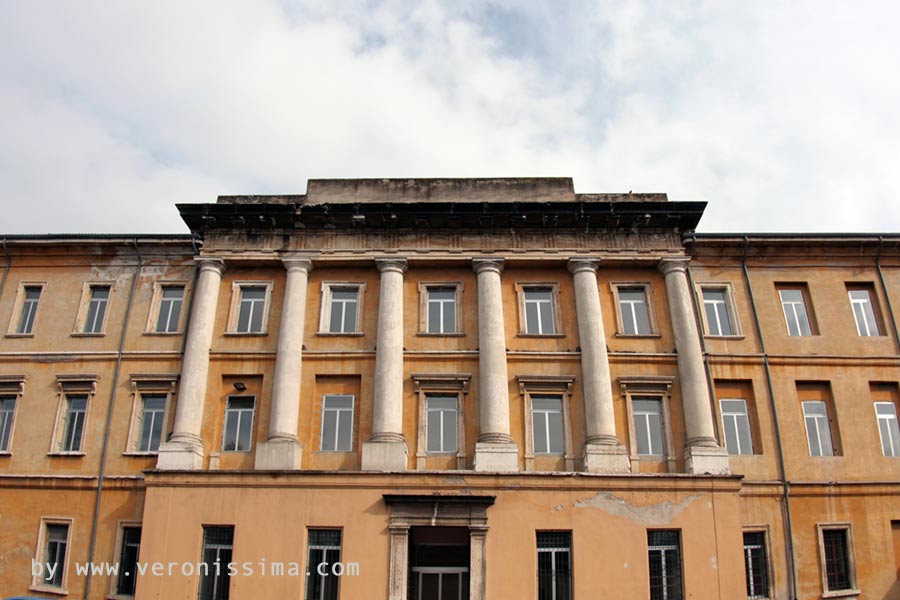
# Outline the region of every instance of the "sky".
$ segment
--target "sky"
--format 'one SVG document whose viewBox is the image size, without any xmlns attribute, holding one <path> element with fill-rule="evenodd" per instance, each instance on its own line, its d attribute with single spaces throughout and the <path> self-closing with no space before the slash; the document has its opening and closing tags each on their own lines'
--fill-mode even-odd
<svg viewBox="0 0 900 600">
<path fill-rule="evenodd" d="M 811 1 L 477 0 L 358 0 L 98 1 L 0 0 L 0 234 L 59 233 L 187 233 L 174 204 L 214 202 L 219 194 L 303 194 L 309 178 L 503 177 L 572 176 L 577 193 L 666 192 L 670 200 L 708 202 L 700 232 L 900 232 L 900 3 Z"/>
</svg>

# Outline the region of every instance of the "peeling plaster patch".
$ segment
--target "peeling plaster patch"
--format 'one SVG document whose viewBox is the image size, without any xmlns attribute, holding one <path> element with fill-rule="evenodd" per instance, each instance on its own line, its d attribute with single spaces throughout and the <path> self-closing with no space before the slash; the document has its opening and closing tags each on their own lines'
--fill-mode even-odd
<svg viewBox="0 0 900 600">
<path fill-rule="evenodd" d="M 674 503 L 667 500 L 661 503 L 645 506 L 635 506 L 609 492 L 601 492 L 593 497 L 574 503 L 574 508 L 598 508 L 612 515 L 625 517 L 632 521 L 645 525 L 660 525 L 669 523 L 693 502 L 701 497 L 700 495 L 692 495 L 685 498 L 680 503 Z"/>
<path fill-rule="evenodd" d="M 711 567 L 713 570 L 717 570 L 718 568 L 717 560 L 716 556 L 711 556 L 710 559 Z"/>
<path fill-rule="evenodd" d="M 551 512 L 557 512 L 563 510 L 564 506 L 561 504 L 559 504 L 551 509 Z"/>
</svg>

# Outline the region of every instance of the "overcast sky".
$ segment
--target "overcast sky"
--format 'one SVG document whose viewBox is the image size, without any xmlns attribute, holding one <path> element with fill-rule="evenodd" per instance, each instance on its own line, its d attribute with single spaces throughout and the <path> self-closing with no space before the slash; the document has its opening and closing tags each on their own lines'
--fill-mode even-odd
<svg viewBox="0 0 900 600">
<path fill-rule="evenodd" d="M 219 194 L 304 193 L 307 178 L 573 176 L 576 192 L 667 192 L 670 200 L 709 202 L 699 231 L 900 231 L 900 2 L 646 1 L 315 1 L 307 0 L 67 2 L 0 0 L 0 233 L 187 232 L 173 204 L 214 202 Z"/>
</svg>

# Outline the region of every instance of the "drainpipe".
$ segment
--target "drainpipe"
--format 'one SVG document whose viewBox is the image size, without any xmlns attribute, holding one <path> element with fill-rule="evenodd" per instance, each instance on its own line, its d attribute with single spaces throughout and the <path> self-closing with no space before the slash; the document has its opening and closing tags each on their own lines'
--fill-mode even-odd
<svg viewBox="0 0 900 600">
<path fill-rule="evenodd" d="M 884 240 L 883 236 L 879 236 L 879 245 L 875 261 L 880 283 L 881 290 L 885 299 L 887 311 L 889 315 L 894 335 L 895 342 L 900 350 L 900 334 L 898 334 L 898 326 L 892 306 L 890 297 L 886 285 L 881 263 L 881 253 Z"/>
<path fill-rule="evenodd" d="M 782 508 L 784 515 L 785 543 L 788 565 L 789 584 L 793 600 L 797 600 L 796 568 L 793 541 L 790 499 L 790 483 L 787 477 L 779 420 L 769 359 L 759 318 L 751 281 L 747 264 L 747 259 L 749 248 L 749 237 L 744 235 L 744 251 L 742 259 L 742 268 L 749 295 L 756 329 L 763 358 L 769 398 L 772 414 L 779 459 L 780 479 L 783 488 L 782 503 Z"/>
<path fill-rule="evenodd" d="M 88 552 L 88 564 L 93 563 L 95 552 L 100 514 L 102 493 L 105 475 L 110 433 L 113 415 L 114 401 L 116 396 L 128 326 L 134 297 L 143 263 L 138 244 L 138 240 L 134 237 L 133 244 L 137 260 L 137 264 L 128 297 L 125 314 L 120 336 L 107 413 L 103 438 L 97 488 L 93 516 L 90 542 Z M 90 568 L 86 575 L 83 600 L 89 600 L 92 575 Z"/>
<path fill-rule="evenodd" d="M 0 278 L 0 297 L 2 297 L 2 294 L 5 288 L 5 285 L 11 265 L 12 260 L 7 247 L 7 239 L 3 237 L 2 245 L 6 260 L 6 262 L 3 273 L 2 278 Z"/>
</svg>

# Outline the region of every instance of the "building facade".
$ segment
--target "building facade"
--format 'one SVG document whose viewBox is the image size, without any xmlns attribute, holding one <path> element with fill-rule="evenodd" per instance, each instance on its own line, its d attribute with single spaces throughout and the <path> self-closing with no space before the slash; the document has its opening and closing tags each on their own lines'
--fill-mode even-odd
<svg viewBox="0 0 900 600">
<path fill-rule="evenodd" d="M 893 308 L 900 300 L 900 236 L 696 234 L 705 203 L 669 202 L 664 194 L 574 194 L 571 179 L 310 180 L 306 195 L 220 197 L 217 203 L 177 206 L 192 235 L 128 236 L 6 236 L 0 290 L 0 325 L 7 327 L 0 356 L 0 594 L 61 598 L 368 598 L 410 599 L 725 598 L 900 598 L 900 342 Z"/>
</svg>

